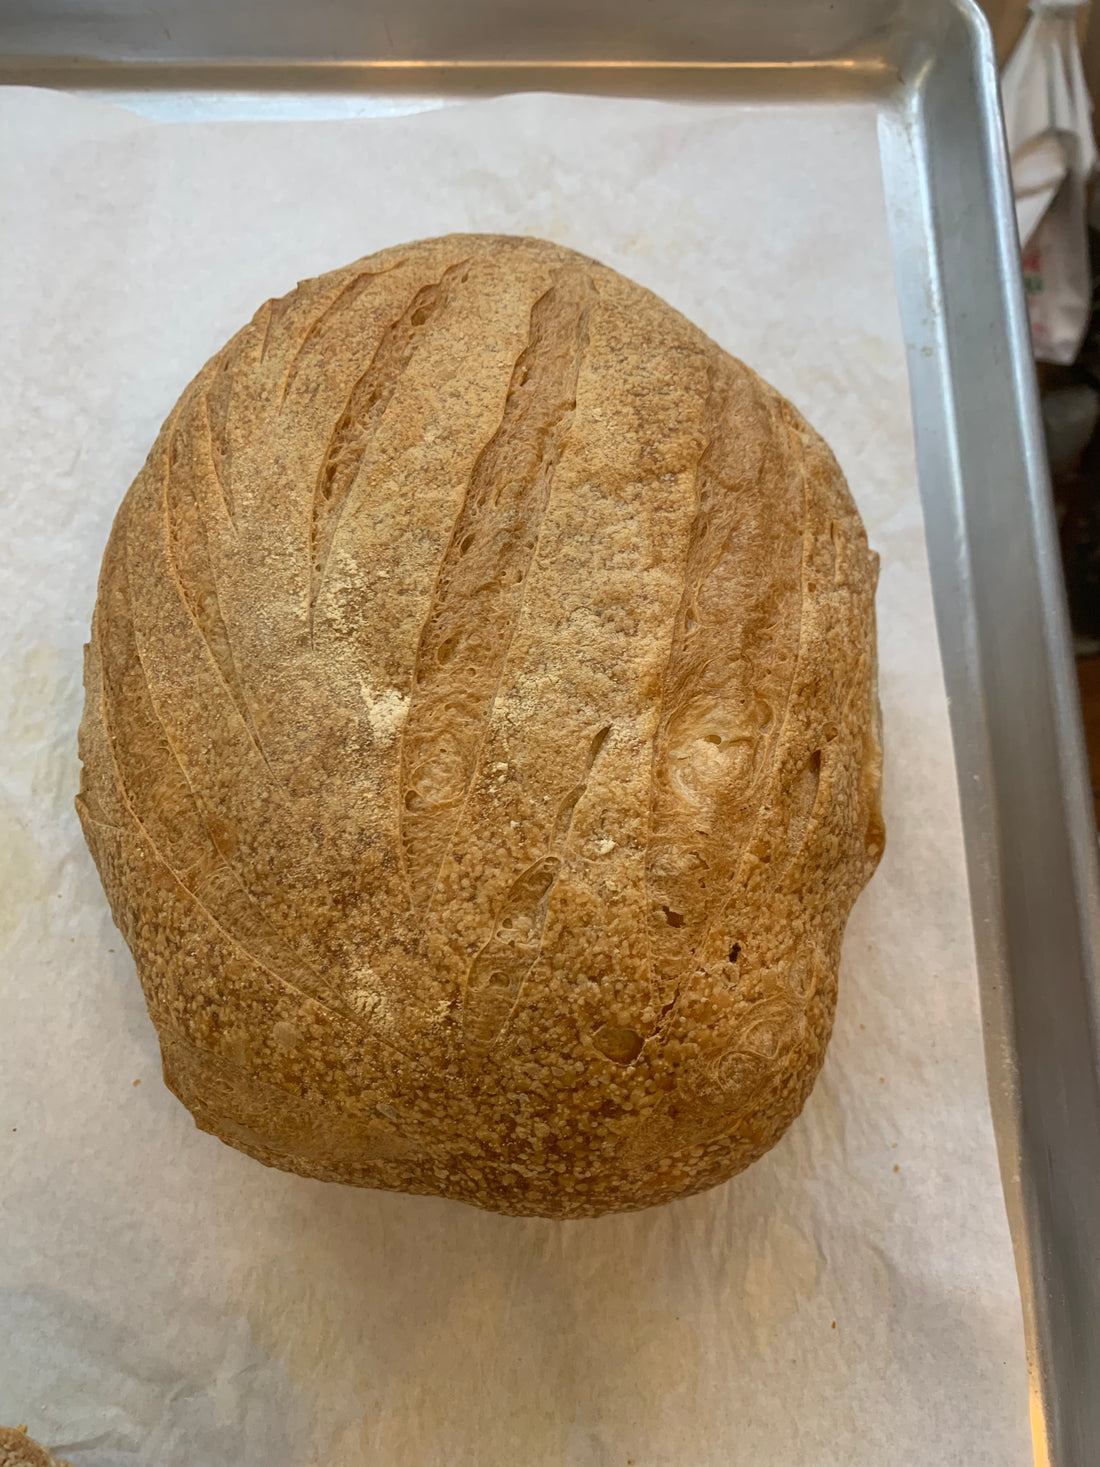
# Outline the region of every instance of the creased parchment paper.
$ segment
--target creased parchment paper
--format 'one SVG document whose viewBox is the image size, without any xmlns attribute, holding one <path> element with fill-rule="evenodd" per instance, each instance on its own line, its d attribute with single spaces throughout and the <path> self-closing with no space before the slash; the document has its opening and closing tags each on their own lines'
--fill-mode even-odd
<svg viewBox="0 0 1100 1467">
<path fill-rule="evenodd" d="M 531 96 L 357 122 L 158 124 L 89 100 L 14 90 L 0 96 L 0 431 L 2 574 L 0 581 L 0 944 L 0 1420 L 21 1421 L 81 1467 L 792 1467 L 1012 1467 L 1030 1460 L 1020 1310 L 988 1111 L 960 822 L 915 474 L 905 371 L 870 106 L 741 109 Z M 100 557 L 114 510 L 184 383 L 267 296 L 381 246 L 456 229 L 537 233 L 592 254 L 658 292 L 792 398 L 836 449 L 883 562 L 878 604 L 886 757 L 887 854 L 848 926 L 835 1039 L 806 1112 L 776 1149 L 741 1177 L 707 1195 L 643 1214 L 567 1224 L 499 1218 L 444 1201 L 345 1190 L 270 1171 L 199 1132 L 160 1081 L 156 1037 L 73 816 L 81 663 Z"/>
</svg>

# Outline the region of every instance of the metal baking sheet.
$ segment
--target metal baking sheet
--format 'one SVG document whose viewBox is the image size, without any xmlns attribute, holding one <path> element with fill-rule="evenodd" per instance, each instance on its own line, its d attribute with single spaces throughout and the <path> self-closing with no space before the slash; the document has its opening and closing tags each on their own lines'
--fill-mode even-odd
<svg viewBox="0 0 1100 1467">
<path fill-rule="evenodd" d="M 1062 1467 L 1093 1467 L 1100 1459 L 1100 1008 L 1096 973 L 1100 902 L 1093 818 L 1069 647 L 990 42 L 984 20 L 971 0 L 787 0 L 782 7 L 759 0 L 656 0 L 642 9 L 627 0 L 549 5 L 488 0 L 454 6 L 439 0 L 361 6 L 341 0 L 305 7 L 288 0 L 161 4 L 11 0 L 0 15 L 0 81 L 97 93 L 154 116 L 337 117 L 419 109 L 455 95 L 490 95 L 523 90 L 742 100 L 874 96 L 908 357 L 922 499 L 951 715 L 978 949 L 990 1090 L 1025 1315 L 1037 1459 Z"/>
</svg>

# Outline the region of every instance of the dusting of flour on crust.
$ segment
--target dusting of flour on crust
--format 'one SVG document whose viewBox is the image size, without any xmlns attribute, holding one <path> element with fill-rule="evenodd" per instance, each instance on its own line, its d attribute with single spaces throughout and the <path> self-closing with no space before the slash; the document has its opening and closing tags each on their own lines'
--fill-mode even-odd
<svg viewBox="0 0 1100 1467">
<path fill-rule="evenodd" d="M 393 688 L 377 690 L 367 683 L 362 683 L 361 687 L 367 718 L 372 732 L 376 740 L 383 745 L 390 743 L 400 731 L 406 719 L 408 708 L 408 698 Z"/>
</svg>

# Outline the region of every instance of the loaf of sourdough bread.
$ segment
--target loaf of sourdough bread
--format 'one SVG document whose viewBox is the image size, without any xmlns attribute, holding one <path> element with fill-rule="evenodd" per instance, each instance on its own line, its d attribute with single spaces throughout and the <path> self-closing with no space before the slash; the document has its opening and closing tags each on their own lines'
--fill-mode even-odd
<svg viewBox="0 0 1100 1467">
<path fill-rule="evenodd" d="M 386 250 L 269 301 L 187 387 L 120 508 L 105 555 L 86 667 L 79 816 L 159 1033 L 166 1081 L 202 1128 L 265 1163 L 320 1179 L 451 1197 L 506 1213 L 574 1217 L 657 1204 L 725 1181 L 772 1146 L 801 1109 L 821 1064 L 833 1017 L 842 929 L 883 848 L 873 605 L 877 563 L 831 451 L 786 400 L 657 297 L 590 259 L 536 239 L 455 235 Z"/>
</svg>

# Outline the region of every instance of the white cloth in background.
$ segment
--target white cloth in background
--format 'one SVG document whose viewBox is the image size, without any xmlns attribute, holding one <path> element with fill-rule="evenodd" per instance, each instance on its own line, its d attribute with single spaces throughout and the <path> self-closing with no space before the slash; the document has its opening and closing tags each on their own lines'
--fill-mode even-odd
<svg viewBox="0 0 1100 1467">
<path fill-rule="evenodd" d="M 1033 343 L 1037 359 L 1057 363 L 1072 363 L 1080 348 L 1091 314 L 1092 288 L 1086 216 L 1086 187 L 1097 163 L 1091 106 L 1077 39 L 1076 13 L 1082 0 L 1033 0 L 1029 21 L 1003 72 L 1002 96 Z"/>
</svg>

